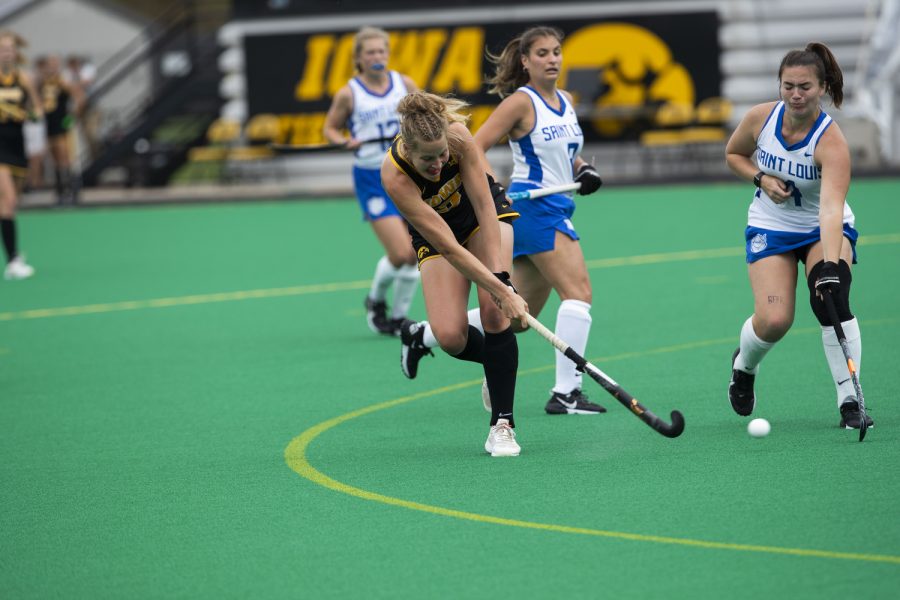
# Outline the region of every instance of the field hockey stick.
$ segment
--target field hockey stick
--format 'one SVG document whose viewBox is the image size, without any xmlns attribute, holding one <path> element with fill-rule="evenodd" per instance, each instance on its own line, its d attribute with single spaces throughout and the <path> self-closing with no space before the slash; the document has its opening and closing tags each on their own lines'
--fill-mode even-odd
<svg viewBox="0 0 900 600">
<path fill-rule="evenodd" d="M 507 193 L 507 196 L 511 201 L 532 199 L 554 194 L 563 193 L 571 191 L 576 191 L 580 189 L 582 183 L 578 182 L 577 183 L 565 184 L 534 189 L 517 192 Z"/>
<path fill-rule="evenodd" d="M 268 145 L 273 151 L 284 154 L 299 154 L 348 150 L 346 143 L 340 144 L 329 143 L 300 145 L 292 144 L 272 143 Z M 361 141 L 361 146 L 366 144 L 377 143 L 392 142 L 394 137 L 384 137 L 365 140 Z"/>
<path fill-rule="evenodd" d="M 530 314 L 526 314 L 527 321 L 530 327 L 547 340 L 569 359 L 573 361 L 579 370 L 586 373 L 622 404 L 645 423 L 664 436 L 671 438 L 677 437 L 683 432 L 685 424 L 683 416 L 679 411 L 671 411 L 671 424 L 665 422 L 643 406 L 616 382 L 591 363 L 574 351 L 570 346 L 549 330 Z"/>
<path fill-rule="evenodd" d="M 851 357 L 849 347 L 836 309 L 831 291 L 822 294 L 823 300 L 846 361 L 852 382 L 857 398 L 860 415 L 859 441 L 862 442 L 867 432 L 867 415 L 865 407 L 863 394 L 856 370 L 854 362 Z"/>
</svg>

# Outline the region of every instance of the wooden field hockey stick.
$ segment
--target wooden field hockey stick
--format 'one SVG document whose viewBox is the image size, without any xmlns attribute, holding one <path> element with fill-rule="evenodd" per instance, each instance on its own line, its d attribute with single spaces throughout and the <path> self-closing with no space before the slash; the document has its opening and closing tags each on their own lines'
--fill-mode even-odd
<svg viewBox="0 0 900 600">
<path fill-rule="evenodd" d="M 283 154 L 299 154 L 336 151 L 348 150 L 346 143 L 342 144 L 325 143 L 317 144 L 298 145 L 292 144 L 272 143 L 268 145 L 273 151 Z M 361 141 L 361 145 L 373 143 L 379 143 L 392 142 L 394 137 L 384 137 Z"/>
<path fill-rule="evenodd" d="M 511 201 L 532 199 L 554 194 L 562 193 L 579 190 L 581 186 L 581 182 L 577 182 L 569 184 L 564 184 L 542 188 L 537 188 L 518 192 L 506 193 L 507 196 Z"/>
<path fill-rule="evenodd" d="M 854 362 L 851 357 L 849 346 L 842 328 L 841 322 L 836 309 L 831 291 L 822 294 L 823 300 L 846 361 L 852 382 L 857 398 L 860 415 L 859 440 L 861 443 L 864 439 L 868 429 L 867 416 L 863 394 Z"/>
<path fill-rule="evenodd" d="M 678 437 L 683 432 L 685 424 L 683 416 L 678 410 L 671 412 L 671 424 L 665 422 L 643 406 L 616 382 L 591 363 L 577 353 L 565 342 L 548 329 L 530 314 L 526 314 L 527 321 L 530 327 L 547 340 L 568 358 L 574 362 L 579 371 L 586 373 L 635 415 L 656 431 L 665 436 L 671 438 Z"/>
</svg>

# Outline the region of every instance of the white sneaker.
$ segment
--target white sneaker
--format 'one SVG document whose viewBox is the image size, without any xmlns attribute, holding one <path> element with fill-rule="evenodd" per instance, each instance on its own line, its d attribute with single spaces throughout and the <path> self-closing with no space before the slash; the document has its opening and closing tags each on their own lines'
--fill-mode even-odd
<svg viewBox="0 0 900 600">
<path fill-rule="evenodd" d="M 492 407 L 489 389 L 485 378 L 483 380 L 481 394 L 485 410 L 489 413 L 492 411 Z"/>
<path fill-rule="evenodd" d="M 17 280 L 26 279 L 34 275 L 35 269 L 27 264 L 24 259 L 24 255 L 19 254 L 10 261 L 7 265 L 4 272 L 4 278 L 8 280 Z"/>
<path fill-rule="evenodd" d="M 492 426 L 488 437 L 485 443 L 485 449 L 492 457 L 513 456 L 518 456 L 521 450 L 520 446 L 515 440 L 515 434 L 507 419 L 498 419 L 496 425 Z"/>
</svg>

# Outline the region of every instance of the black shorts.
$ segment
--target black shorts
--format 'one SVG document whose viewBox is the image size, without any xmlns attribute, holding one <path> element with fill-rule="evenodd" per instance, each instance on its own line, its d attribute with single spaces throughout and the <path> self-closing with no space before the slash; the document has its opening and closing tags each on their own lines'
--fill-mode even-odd
<svg viewBox="0 0 900 600">
<path fill-rule="evenodd" d="M 72 119 L 66 114 L 53 114 L 46 117 L 47 137 L 54 137 L 67 134 L 71 127 Z"/>
<path fill-rule="evenodd" d="M 24 175 L 27 164 L 27 159 L 25 151 L 23 129 L 21 126 L 7 127 L 0 128 L 0 165 L 5 165 L 10 167 L 14 175 Z"/>
<path fill-rule="evenodd" d="M 461 221 L 457 220 L 458 225 L 452 228 L 456 241 L 464 247 L 480 226 L 477 220 L 474 210 L 469 202 L 468 209 Z M 426 261 L 440 256 L 439 252 L 416 230 L 410 225 L 409 230 L 419 266 Z M 494 202 L 497 213 L 498 221 L 510 223 L 519 217 L 519 213 L 514 210 L 507 199 L 504 197 L 499 200 L 495 197 Z"/>
</svg>

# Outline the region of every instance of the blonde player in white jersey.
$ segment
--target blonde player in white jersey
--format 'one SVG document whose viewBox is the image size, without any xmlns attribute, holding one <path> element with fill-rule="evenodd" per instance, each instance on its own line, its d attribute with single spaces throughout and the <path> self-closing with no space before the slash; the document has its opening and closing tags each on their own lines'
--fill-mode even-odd
<svg viewBox="0 0 900 600">
<path fill-rule="evenodd" d="M 496 66 L 491 91 L 505 98 L 477 132 L 474 138 L 485 151 L 508 135 L 514 158 L 514 170 L 510 187 L 511 192 L 552 186 L 576 181 L 581 183 L 580 195 L 594 193 L 602 183 L 597 171 L 579 156 L 583 143 L 583 135 L 576 116 L 571 95 L 557 86 L 562 60 L 562 32 L 553 27 L 532 27 L 509 42 L 499 56 L 488 55 Z M 555 194 L 535 199 L 518 201 L 514 207 L 521 216 L 514 222 L 513 283 L 528 304 L 532 315 L 538 316 L 553 289 L 561 299 L 554 332 L 580 354 L 584 354 L 591 325 L 592 289 L 579 239 L 571 220 L 576 205 L 571 194 Z M 547 414 L 597 414 L 606 410 L 600 405 L 589 401 L 581 389 L 581 376 L 570 359 L 556 352 L 556 380 L 545 408 Z M 405 325 L 401 335 L 408 342 L 402 370 L 409 377 L 414 377 L 418 360 L 435 344 L 429 328 L 424 324 Z M 483 389 L 484 407 L 489 408 L 489 390 Z M 477 327 L 477 311 L 470 311 L 470 321 Z"/>
<path fill-rule="evenodd" d="M 754 301 L 754 313 L 742 326 L 739 346 L 732 358 L 732 374 L 728 394 L 733 409 L 741 416 L 751 415 L 756 403 L 753 385 L 760 362 L 769 350 L 787 333 L 793 321 L 799 260 L 804 263 L 812 310 L 821 325 L 825 355 L 836 386 L 841 428 L 859 429 L 861 416 L 846 362 L 821 295 L 832 292 L 854 364 L 859 368 L 861 352 L 860 328 L 850 308 L 851 263 L 856 263 L 854 216 L 846 200 L 851 172 L 848 145 L 838 125 L 821 109 L 822 98 L 827 93 L 837 109 L 841 106 L 843 79 L 840 67 L 829 49 L 821 43 L 810 43 L 804 49 L 787 52 L 779 67 L 780 101 L 757 105 L 750 110 L 737 127 L 726 147 L 726 161 L 733 172 L 744 180 L 752 181 L 757 188 L 750 206 L 746 231 L 746 257 Z"/>
<path fill-rule="evenodd" d="M 399 119 L 396 109 L 400 99 L 418 88 L 409 77 L 387 69 L 389 37 L 384 30 L 366 26 L 356 33 L 354 57 L 358 74 L 336 93 L 325 119 L 324 136 L 329 142 L 343 145 L 356 152 L 353 171 L 355 191 L 365 220 L 369 222 L 385 253 L 378 261 L 370 290 L 365 300 L 368 325 L 374 332 L 393 336 L 399 334 L 399 325 L 407 314 L 419 280 L 416 258 L 404 220 L 382 187 L 380 168 L 390 141 L 399 132 Z M 388 317 L 387 293 L 392 284 L 394 291 L 391 313 Z M 348 139 L 344 133 L 345 128 L 351 133 Z"/>
</svg>

